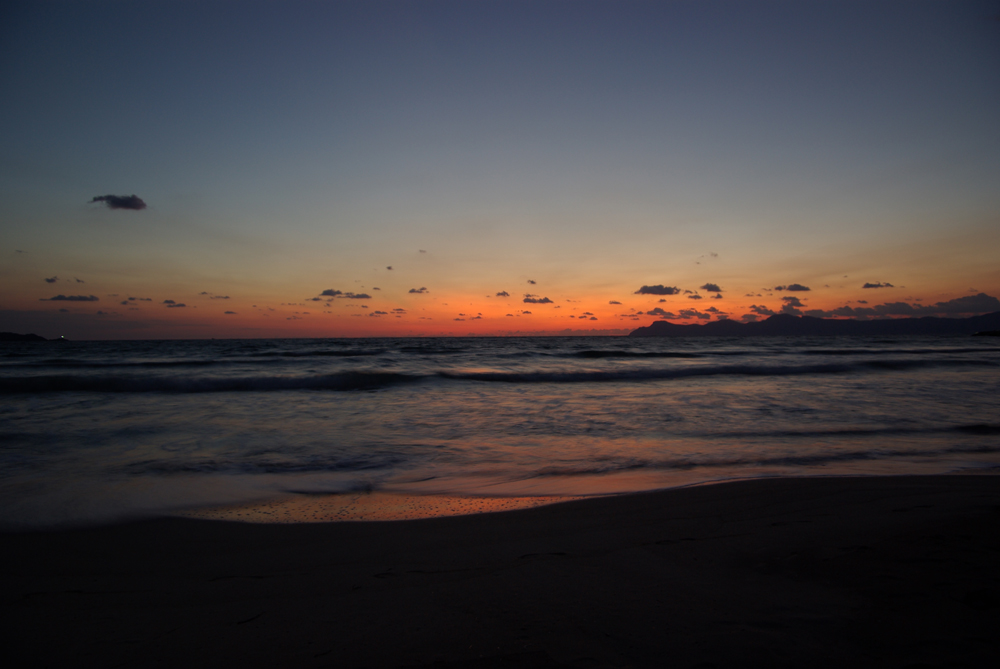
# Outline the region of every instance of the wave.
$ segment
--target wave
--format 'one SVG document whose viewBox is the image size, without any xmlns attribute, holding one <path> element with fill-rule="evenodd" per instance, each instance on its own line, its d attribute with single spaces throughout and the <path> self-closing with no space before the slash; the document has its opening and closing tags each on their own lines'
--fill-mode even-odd
<svg viewBox="0 0 1000 669">
<path fill-rule="evenodd" d="M 301 376 L 260 375 L 239 377 L 197 376 L 154 376 L 81 374 L 41 375 L 0 378 L 0 394 L 66 392 L 154 392 L 187 393 L 299 390 L 324 390 L 333 391 L 378 389 L 435 378 L 456 381 L 533 384 L 538 383 L 576 383 L 635 382 L 718 376 L 755 376 L 768 377 L 840 374 L 874 371 L 902 371 L 918 368 L 934 367 L 997 366 L 996 362 L 977 360 L 944 360 L 878 360 L 849 364 L 786 365 L 698 365 L 658 368 L 571 371 L 440 371 L 429 373 L 408 373 L 381 371 L 346 371 L 332 374 Z"/>
<path fill-rule="evenodd" d="M 426 377 L 389 372 L 350 371 L 333 374 L 291 377 L 281 376 L 220 377 L 156 377 L 96 375 L 53 375 L 0 379 L 0 393 L 9 394 L 18 393 L 83 392 L 116 393 L 141 392 L 189 393 L 224 392 L 252 392 L 294 390 L 327 390 L 331 391 L 376 390 L 400 384 L 416 382 Z"/>
<path fill-rule="evenodd" d="M 572 383 L 659 380 L 708 376 L 784 376 L 838 374 L 868 371 L 902 370 L 931 367 L 998 366 L 994 361 L 951 360 L 943 359 L 902 361 L 882 360 L 849 364 L 783 365 L 697 365 L 681 367 L 661 368 L 573 371 L 502 372 L 439 372 L 438 376 L 451 379 L 490 382 L 521 383 Z"/>
<path fill-rule="evenodd" d="M 653 460 L 625 459 L 614 461 L 606 461 L 600 464 L 560 465 L 545 467 L 536 471 L 533 477 L 593 476 L 640 470 L 676 470 L 687 471 L 704 468 L 709 469 L 718 468 L 807 466 L 811 467 L 852 462 L 883 460 L 898 458 L 930 458 L 969 454 L 983 454 L 1000 453 L 1000 445 L 982 445 L 972 446 L 960 445 L 956 447 L 928 450 L 902 448 L 840 451 L 833 453 L 817 453 L 763 457 L 732 457 Z"/>
<path fill-rule="evenodd" d="M 704 357 L 702 354 L 681 352 L 641 351 L 643 352 L 607 350 L 585 350 L 572 353 L 569 356 L 587 359 L 595 359 L 620 358 L 624 359 L 631 358 L 647 359 L 654 358 L 699 358 Z"/>
<path fill-rule="evenodd" d="M 385 349 L 364 349 L 362 350 L 323 350 L 260 352 L 249 354 L 253 357 L 259 358 L 282 357 L 300 358 L 317 357 L 357 357 L 376 356 L 385 353 Z"/>
</svg>

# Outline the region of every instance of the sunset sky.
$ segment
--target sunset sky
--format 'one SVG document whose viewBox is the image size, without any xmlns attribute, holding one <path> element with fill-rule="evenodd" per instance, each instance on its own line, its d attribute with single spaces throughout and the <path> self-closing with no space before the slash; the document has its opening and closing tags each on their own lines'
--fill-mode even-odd
<svg viewBox="0 0 1000 669">
<path fill-rule="evenodd" d="M 680 323 L 759 318 L 780 311 L 826 316 L 970 315 L 1000 308 L 1000 2 L 616 2 L 550 1 L 171 2 L 7 2 L 0 9 L 0 330 L 82 339 L 214 337 L 622 333 L 664 317 Z"/>
</svg>

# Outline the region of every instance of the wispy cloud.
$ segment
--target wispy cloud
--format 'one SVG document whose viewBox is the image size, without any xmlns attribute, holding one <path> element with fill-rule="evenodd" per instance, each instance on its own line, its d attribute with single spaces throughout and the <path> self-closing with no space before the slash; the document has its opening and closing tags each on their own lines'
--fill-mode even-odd
<svg viewBox="0 0 1000 669">
<path fill-rule="evenodd" d="M 416 288 L 411 288 L 408 292 L 411 294 L 424 294 L 429 293 L 429 291 L 426 287 L 422 287 L 418 289 Z"/>
</svg>

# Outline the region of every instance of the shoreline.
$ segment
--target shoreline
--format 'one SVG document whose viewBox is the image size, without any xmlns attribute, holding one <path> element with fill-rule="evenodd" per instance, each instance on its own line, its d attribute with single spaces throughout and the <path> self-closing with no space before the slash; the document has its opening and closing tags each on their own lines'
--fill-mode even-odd
<svg viewBox="0 0 1000 669">
<path fill-rule="evenodd" d="M 138 664 L 497 667 L 614 666 L 905 666 L 909 664 L 991 666 L 999 646 L 994 629 L 1000 621 L 1000 534 L 1000 476 L 963 474 L 934 476 L 777 478 L 747 480 L 577 500 L 520 510 L 409 521 L 265 524 L 168 518 L 86 529 L 0 534 L 4 626 L 24 666 Z"/>
</svg>

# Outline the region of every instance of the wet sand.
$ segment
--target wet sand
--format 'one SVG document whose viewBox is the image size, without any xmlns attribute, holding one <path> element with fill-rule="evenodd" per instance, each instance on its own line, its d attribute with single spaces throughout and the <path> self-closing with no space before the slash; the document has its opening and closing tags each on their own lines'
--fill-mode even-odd
<svg viewBox="0 0 1000 669">
<path fill-rule="evenodd" d="M 161 519 L 93 529 L 0 535 L 4 650 L 22 666 L 189 666 L 492 667 L 996 666 L 1000 633 L 1000 476 L 771 479 L 581 500 L 514 511 L 404 521 L 262 524 L 181 518 Z"/>
</svg>

